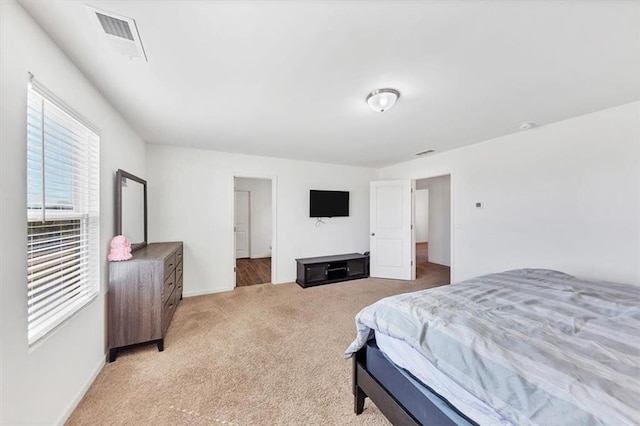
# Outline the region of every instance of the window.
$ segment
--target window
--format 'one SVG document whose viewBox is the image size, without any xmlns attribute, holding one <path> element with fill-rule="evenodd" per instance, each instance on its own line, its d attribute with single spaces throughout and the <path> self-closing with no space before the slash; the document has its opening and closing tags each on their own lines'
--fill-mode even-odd
<svg viewBox="0 0 640 426">
<path fill-rule="evenodd" d="M 99 291 L 99 136 L 92 127 L 32 79 L 28 91 L 27 126 L 27 238 L 28 340 L 31 345 L 91 301 Z"/>
</svg>

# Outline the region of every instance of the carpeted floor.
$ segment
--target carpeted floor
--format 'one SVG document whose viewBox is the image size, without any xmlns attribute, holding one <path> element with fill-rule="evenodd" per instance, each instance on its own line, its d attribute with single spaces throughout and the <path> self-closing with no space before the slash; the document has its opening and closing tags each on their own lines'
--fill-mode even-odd
<svg viewBox="0 0 640 426">
<path fill-rule="evenodd" d="M 363 415 L 354 416 L 351 389 L 351 361 L 343 360 L 343 352 L 355 336 L 354 316 L 363 307 L 385 296 L 445 284 L 448 280 L 448 269 L 435 268 L 417 280 L 409 282 L 377 279 L 364 279 L 304 289 L 295 284 L 272 285 L 266 284 L 239 288 L 230 292 L 184 299 L 179 305 L 165 341 L 165 351 L 159 354 L 154 344 L 121 352 L 116 362 L 106 365 L 68 421 L 69 425 L 365 425 L 389 425 L 383 415 L 368 401 Z"/>
</svg>

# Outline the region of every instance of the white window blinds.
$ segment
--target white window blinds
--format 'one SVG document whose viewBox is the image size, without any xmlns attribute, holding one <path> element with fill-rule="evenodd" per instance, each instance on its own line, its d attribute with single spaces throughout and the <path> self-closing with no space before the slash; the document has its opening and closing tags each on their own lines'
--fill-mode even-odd
<svg viewBox="0 0 640 426">
<path fill-rule="evenodd" d="M 27 127 L 27 236 L 28 337 L 30 345 L 38 340 L 93 299 L 99 293 L 99 136 L 90 126 L 33 80 L 28 89 Z"/>
</svg>

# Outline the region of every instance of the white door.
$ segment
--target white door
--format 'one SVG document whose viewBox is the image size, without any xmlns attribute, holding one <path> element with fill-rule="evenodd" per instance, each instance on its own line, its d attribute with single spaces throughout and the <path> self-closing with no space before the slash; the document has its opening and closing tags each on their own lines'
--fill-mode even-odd
<svg viewBox="0 0 640 426">
<path fill-rule="evenodd" d="M 235 238 L 236 258 L 246 258 L 250 257 L 249 246 L 249 191 L 235 190 L 235 225 L 234 223 Z"/>
<path fill-rule="evenodd" d="M 378 181 L 370 183 L 370 273 L 371 277 L 411 280 L 415 278 L 413 237 L 412 220 L 413 213 L 412 202 L 412 190 L 414 183 L 410 180 L 398 180 L 394 181 Z"/>
</svg>

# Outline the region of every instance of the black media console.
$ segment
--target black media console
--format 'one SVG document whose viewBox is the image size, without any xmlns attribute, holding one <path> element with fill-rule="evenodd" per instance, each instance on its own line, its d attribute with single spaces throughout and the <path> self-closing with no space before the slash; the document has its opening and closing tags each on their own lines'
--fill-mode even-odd
<svg viewBox="0 0 640 426">
<path fill-rule="evenodd" d="M 365 254 L 352 253 L 352 254 L 296 259 L 297 265 L 297 277 L 296 281 L 302 288 L 325 284 L 368 277 L 369 273 L 369 256 Z"/>
</svg>

